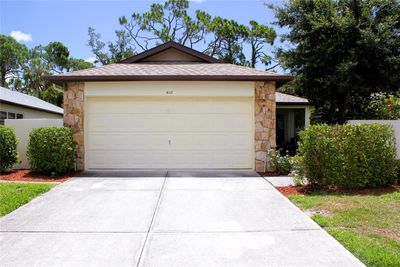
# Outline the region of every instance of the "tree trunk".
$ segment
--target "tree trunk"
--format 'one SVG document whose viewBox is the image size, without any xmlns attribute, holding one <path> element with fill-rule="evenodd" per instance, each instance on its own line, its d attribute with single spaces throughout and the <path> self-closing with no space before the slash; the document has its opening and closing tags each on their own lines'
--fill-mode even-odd
<svg viewBox="0 0 400 267">
<path fill-rule="evenodd" d="M 6 83 L 6 72 L 4 64 L 2 67 L 1 65 L 0 74 L 0 86 L 5 87 Z"/>
</svg>

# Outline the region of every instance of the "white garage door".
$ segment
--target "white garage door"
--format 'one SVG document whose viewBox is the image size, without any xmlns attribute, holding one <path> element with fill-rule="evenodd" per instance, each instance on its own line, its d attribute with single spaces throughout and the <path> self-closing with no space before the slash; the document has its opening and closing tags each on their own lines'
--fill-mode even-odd
<svg viewBox="0 0 400 267">
<path fill-rule="evenodd" d="M 88 97 L 86 109 L 86 160 L 87 168 L 253 168 L 253 105 L 251 97 Z"/>
</svg>

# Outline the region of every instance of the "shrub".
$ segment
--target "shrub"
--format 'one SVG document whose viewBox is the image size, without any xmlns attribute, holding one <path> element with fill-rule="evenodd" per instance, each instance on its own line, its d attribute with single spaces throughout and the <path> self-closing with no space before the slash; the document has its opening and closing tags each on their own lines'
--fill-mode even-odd
<svg viewBox="0 0 400 267">
<path fill-rule="evenodd" d="M 290 174 L 293 178 L 293 180 L 295 184 L 295 186 L 302 186 L 306 184 L 306 179 L 304 175 L 302 159 L 302 157 L 298 155 L 296 155 L 292 157 L 293 166 Z"/>
<path fill-rule="evenodd" d="M 333 186 L 351 189 L 382 186 L 394 183 L 396 178 L 396 150 L 393 130 L 389 125 L 374 124 L 340 125 L 330 126 L 322 124 L 323 125 L 314 125 L 309 127 L 300 133 L 299 154 L 302 158 L 302 168 L 309 184 L 313 186 L 324 187 L 328 187 Z"/>
<path fill-rule="evenodd" d="M 18 139 L 13 129 L 5 126 L 0 126 L 0 172 L 3 172 L 13 167 L 14 164 L 18 162 L 18 156 L 17 149 Z"/>
<path fill-rule="evenodd" d="M 269 151 L 268 154 L 269 158 L 270 156 L 272 168 L 275 170 L 278 175 L 285 175 L 289 174 L 293 167 L 293 162 L 290 156 L 287 155 L 283 156 L 282 156 L 278 153 L 274 151 Z"/>
<path fill-rule="evenodd" d="M 73 139 L 72 132 L 69 128 L 63 127 L 45 127 L 33 129 L 30 133 L 27 154 L 32 170 L 48 174 L 55 175 L 64 174 L 73 168 L 75 160 L 76 144 Z"/>
</svg>

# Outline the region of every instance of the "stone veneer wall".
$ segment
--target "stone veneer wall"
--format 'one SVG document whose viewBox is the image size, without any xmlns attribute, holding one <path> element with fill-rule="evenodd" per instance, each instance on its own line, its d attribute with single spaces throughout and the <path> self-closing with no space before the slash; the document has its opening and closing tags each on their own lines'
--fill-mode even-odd
<svg viewBox="0 0 400 267">
<path fill-rule="evenodd" d="M 84 170 L 84 82 L 70 82 L 65 85 L 64 92 L 64 126 L 71 128 L 73 135 L 74 139 L 77 143 L 77 170 Z"/>
<path fill-rule="evenodd" d="M 276 119 L 275 82 L 255 82 L 255 171 L 262 172 L 269 170 L 269 167 L 267 161 L 267 151 L 276 148 Z"/>
</svg>

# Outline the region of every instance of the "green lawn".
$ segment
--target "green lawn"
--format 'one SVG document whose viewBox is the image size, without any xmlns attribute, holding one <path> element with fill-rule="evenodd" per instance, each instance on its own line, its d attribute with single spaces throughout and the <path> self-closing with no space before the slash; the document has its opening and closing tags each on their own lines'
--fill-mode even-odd
<svg viewBox="0 0 400 267">
<path fill-rule="evenodd" d="M 312 218 L 356 256 L 368 266 L 400 266 L 400 191 L 379 195 L 360 195 L 326 194 L 314 194 L 305 196 L 297 195 L 289 196 L 290 201 L 291 200 L 304 210 L 313 213 Z"/>
<path fill-rule="evenodd" d="M 5 215 L 16 209 L 22 205 L 28 202 L 37 196 L 50 190 L 55 184 L 33 183 L 24 183 L 4 182 L 0 182 L 0 217 Z"/>
</svg>

